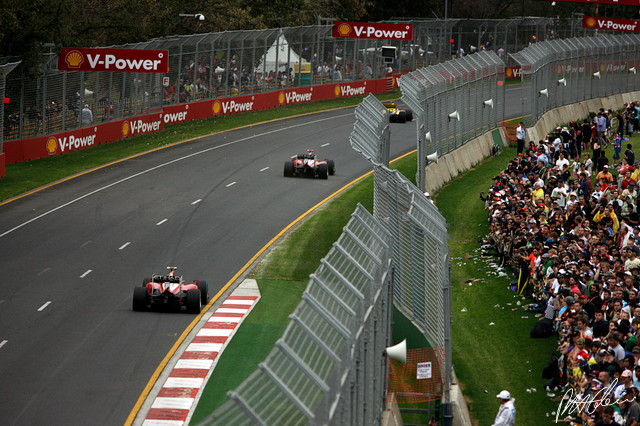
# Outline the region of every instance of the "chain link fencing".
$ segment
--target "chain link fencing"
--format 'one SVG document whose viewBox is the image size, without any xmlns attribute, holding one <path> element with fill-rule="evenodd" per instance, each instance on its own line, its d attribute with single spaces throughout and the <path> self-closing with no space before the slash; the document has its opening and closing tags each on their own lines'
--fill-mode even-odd
<svg viewBox="0 0 640 426">
<path fill-rule="evenodd" d="M 419 188 L 425 188 L 424 175 L 427 155 L 435 154 L 439 157 L 452 151 L 484 133 L 499 126 L 504 119 L 505 102 L 504 79 L 504 64 L 497 54 L 491 51 L 482 51 L 475 54 L 417 70 L 399 78 L 398 83 L 402 92 L 402 100 L 413 109 L 416 119 L 418 154 L 418 169 L 416 181 Z"/>
<path fill-rule="evenodd" d="M 628 35 L 601 35 L 597 37 L 585 37 L 562 40 L 550 40 L 530 46 L 517 53 L 510 54 L 510 58 L 522 68 L 522 114 L 525 126 L 531 126 L 539 120 L 544 113 L 554 108 L 579 102 L 585 100 L 633 91 L 640 87 L 640 78 L 636 71 L 640 65 L 640 53 L 637 48 L 640 43 L 640 34 Z"/>
<path fill-rule="evenodd" d="M 390 341 L 391 319 L 391 267 L 390 238 L 387 230 L 363 207 L 359 205 L 339 238 L 310 279 L 301 302 L 290 317 L 290 322 L 283 336 L 266 359 L 253 374 L 236 389 L 228 394 L 230 401 L 204 420 L 202 424 L 238 425 L 243 424 L 286 425 L 301 424 L 368 425 L 379 424 L 384 406 L 387 361 L 383 354 Z"/>
<path fill-rule="evenodd" d="M 24 139 L 67 131 L 93 124 L 160 111 L 164 105 L 191 102 L 336 82 L 365 80 L 385 77 L 387 73 L 380 56 L 381 46 L 388 44 L 396 47 L 398 53 L 393 66 L 394 73 L 404 73 L 449 60 L 453 57 L 484 50 L 492 50 L 503 58 L 535 41 L 576 36 L 592 30 L 577 30 L 578 19 L 563 21 L 547 18 L 515 18 L 504 20 L 413 19 L 393 21 L 411 23 L 414 27 L 414 41 L 390 42 L 378 40 L 332 38 L 332 26 L 312 26 L 246 31 L 234 31 L 169 37 L 113 47 L 129 49 L 159 49 L 169 51 L 169 73 L 165 75 L 140 73 L 98 72 L 67 72 L 57 70 L 58 57 L 52 44 L 43 58 L 41 68 L 33 76 L 22 65 L 6 77 L 6 93 L 12 102 L 0 105 L 0 113 L 4 118 L 2 140 Z M 85 108 L 91 111 L 91 122 L 81 117 Z M 1 58 L 0 64 L 12 62 L 15 58 Z"/>
</svg>

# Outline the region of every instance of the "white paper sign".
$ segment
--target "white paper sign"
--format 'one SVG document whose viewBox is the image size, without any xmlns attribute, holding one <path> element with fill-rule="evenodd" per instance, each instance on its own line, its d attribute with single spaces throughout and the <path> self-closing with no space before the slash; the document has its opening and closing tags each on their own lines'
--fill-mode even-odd
<svg viewBox="0 0 640 426">
<path fill-rule="evenodd" d="M 432 366 L 431 362 L 426 362 L 422 363 L 418 363 L 417 366 L 417 379 L 428 379 L 432 378 Z"/>
</svg>

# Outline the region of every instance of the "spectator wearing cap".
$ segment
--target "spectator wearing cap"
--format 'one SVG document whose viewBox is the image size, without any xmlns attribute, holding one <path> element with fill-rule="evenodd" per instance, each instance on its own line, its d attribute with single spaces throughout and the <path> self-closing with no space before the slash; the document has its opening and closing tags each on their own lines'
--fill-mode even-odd
<svg viewBox="0 0 640 426">
<path fill-rule="evenodd" d="M 433 205 L 434 203 L 434 201 L 432 200 L 429 192 L 425 192 L 424 194 L 427 200 L 431 202 Z"/>
<path fill-rule="evenodd" d="M 596 181 L 602 185 L 607 185 L 612 184 L 616 181 L 615 180 L 613 176 L 609 171 L 609 167 L 605 164 L 603 167 L 602 171 L 599 172 L 596 176 Z"/>
<path fill-rule="evenodd" d="M 512 426 L 515 424 L 516 412 L 513 400 L 511 398 L 510 394 L 507 390 L 503 390 L 496 396 L 500 401 L 500 408 L 497 414 L 492 426 Z"/>
</svg>

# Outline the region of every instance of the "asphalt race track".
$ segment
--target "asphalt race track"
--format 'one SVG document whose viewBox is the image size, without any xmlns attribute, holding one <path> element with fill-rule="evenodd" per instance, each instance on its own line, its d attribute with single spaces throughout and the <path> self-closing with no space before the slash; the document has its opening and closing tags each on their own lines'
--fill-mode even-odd
<svg viewBox="0 0 640 426">
<path fill-rule="evenodd" d="M 154 371 L 195 315 L 160 312 L 132 312 L 132 289 L 153 273 L 163 273 L 166 266 L 178 266 L 186 280 L 207 280 L 211 297 L 261 248 L 292 221 L 332 193 L 371 169 L 369 162 L 351 149 L 348 141 L 354 122 L 353 107 L 278 121 L 204 137 L 88 173 L 17 200 L 0 207 L 0 271 L 3 283 L 0 298 L 0 419 L 0 423 L 15 425 L 76 425 L 123 424 Z M 311 147 L 320 157 L 336 160 L 336 174 L 327 180 L 283 177 L 284 160 Z M 415 149 L 415 123 L 391 124 L 391 159 Z M 507 103 L 520 110 L 519 90 L 507 89 Z"/>
</svg>

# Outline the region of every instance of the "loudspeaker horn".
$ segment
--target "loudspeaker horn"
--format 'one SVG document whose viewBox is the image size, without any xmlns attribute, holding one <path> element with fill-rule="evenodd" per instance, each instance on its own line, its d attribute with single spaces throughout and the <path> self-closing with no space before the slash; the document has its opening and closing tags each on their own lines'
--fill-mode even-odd
<svg viewBox="0 0 640 426">
<path fill-rule="evenodd" d="M 546 88 L 539 91 L 539 93 L 540 95 L 548 97 L 549 96 L 548 89 Z"/>
<path fill-rule="evenodd" d="M 426 132 L 425 135 L 425 141 L 429 143 L 433 142 L 432 141 L 431 133 L 430 132 Z"/>
<path fill-rule="evenodd" d="M 636 74 L 636 72 L 637 72 L 635 67 L 632 67 L 628 69 L 628 71 L 634 74 Z"/>
<path fill-rule="evenodd" d="M 428 155 L 427 155 L 426 159 L 428 163 L 433 162 L 438 163 L 438 155 L 437 151 L 433 153 Z"/>
<path fill-rule="evenodd" d="M 460 121 L 460 116 L 457 110 L 448 115 L 449 121 L 452 119 L 457 119 L 455 120 Z"/>
<path fill-rule="evenodd" d="M 599 71 L 598 71 L 594 73 L 593 76 L 594 77 L 600 79 L 601 77 L 601 75 Z"/>
<path fill-rule="evenodd" d="M 385 355 L 389 358 L 400 361 L 406 363 L 407 357 L 406 359 L 407 354 L 406 345 L 406 339 L 401 342 L 393 346 L 385 348 Z"/>
<path fill-rule="evenodd" d="M 558 80 L 558 85 L 561 85 L 566 86 L 567 84 L 566 78 L 563 78 Z"/>
<path fill-rule="evenodd" d="M 485 100 L 483 103 L 483 109 L 484 107 L 488 107 L 493 108 L 494 106 L 492 97 L 491 99 Z"/>
</svg>

